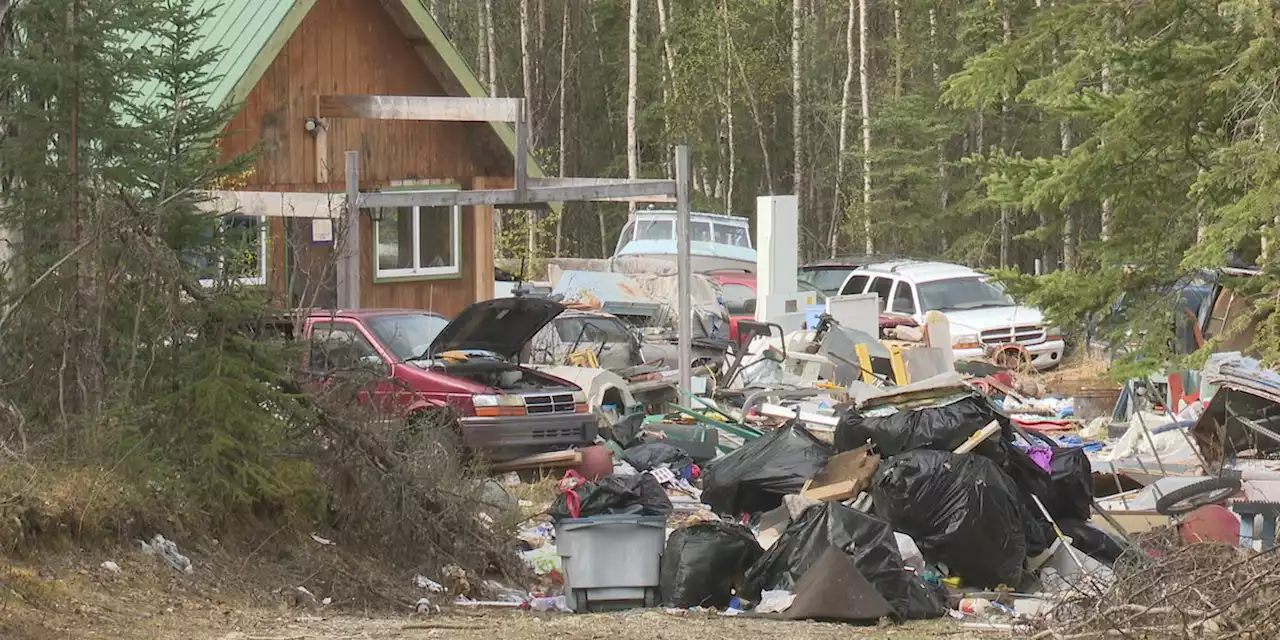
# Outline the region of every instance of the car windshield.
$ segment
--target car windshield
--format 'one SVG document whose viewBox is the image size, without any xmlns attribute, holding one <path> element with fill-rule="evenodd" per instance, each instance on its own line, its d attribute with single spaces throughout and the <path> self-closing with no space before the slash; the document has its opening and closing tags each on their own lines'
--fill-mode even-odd
<svg viewBox="0 0 1280 640">
<path fill-rule="evenodd" d="M 824 268 L 801 271 L 800 278 L 829 295 L 835 295 L 840 289 L 852 268 Z"/>
<path fill-rule="evenodd" d="M 583 316 L 557 318 L 555 327 L 561 341 L 569 343 L 601 343 L 629 342 L 631 337 L 626 328 L 620 321 L 610 318 Z"/>
<path fill-rule="evenodd" d="M 367 323 L 369 328 L 378 340 L 398 359 L 403 361 L 422 357 L 439 334 L 449 322 L 442 317 L 425 314 L 398 314 L 372 317 Z"/>
<path fill-rule="evenodd" d="M 1013 306 L 1017 304 L 997 285 L 980 278 L 970 277 L 927 282 L 918 284 L 917 289 L 922 310 L 954 311 L 993 307 Z"/>
</svg>

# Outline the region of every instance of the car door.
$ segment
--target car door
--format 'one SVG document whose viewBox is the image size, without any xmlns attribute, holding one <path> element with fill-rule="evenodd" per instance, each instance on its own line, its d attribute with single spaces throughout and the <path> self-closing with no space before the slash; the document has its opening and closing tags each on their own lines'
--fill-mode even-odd
<svg viewBox="0 0 1280 640">
<path fill-rule="evenodd" d="M 898 280 L 895 285 L 891 297 L 891 302 L 886 311 L 890 315 L 917 318 L 918 306 L 914 289 L 907 280 Z"/>
<path fill-rule="evenodd" d="M 880 275 L 873 278 L 868 286 L 867 293 L 875 293 L 879 298 L 879 310 L 881 314 L 886 313 L 892 300 L 891 296 L 896 278 Z"/>
<path fill-rule="evenodd" d="M 870 276 L 862 274 L 855 274 L 851 276 L 839 290 L 839 295 L 854 295 L 863 293 L 866 289 Z"/>
<path fill-rule="evenodd" d="M 397 404 L 396 388 L 389 379 L 390 365 L 376 349 L 359 324 L 347 319 L 335 319 L 312 322 L 308 332 L 309 345 L 306 369 L 319 385 L 343 393 L 350 393 L 352 389 L 342 387 L 354 387 L 356 400 L 362 403 L 370 403 L 381 412 L 393 412 Z"/>
</svg>

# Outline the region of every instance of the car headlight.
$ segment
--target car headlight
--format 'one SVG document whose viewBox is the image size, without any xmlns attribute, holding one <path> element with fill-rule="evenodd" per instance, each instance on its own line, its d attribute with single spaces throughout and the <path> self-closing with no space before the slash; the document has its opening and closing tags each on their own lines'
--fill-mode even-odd
<svg viewBox="0 0 1280 640">
<path fill-rule="evenodd" d="M 475 407 L 496 407 L 499 403 L 499 396 L 493 395 L 476 395 L 472 397 L 472 402 Z"/>
<path fill-rule="evenodd" d="M 952 337 L 952 345 L 954 349 L 964 349 L 979 348 L 981 345 L 978 334 L 959 334 Z"/>
<path fill-rule="evenodd" d="M 574 392 L 572 395 L 574 403 L 574 409 L 575 413 L 589 413 L 590 411 L 585 391 L 580 390 Z"/>
<path fill-rule="evenodd" d="M 1057 326 L 1053 326 L 1046 331 L 1046 340 L 1050 341 L 1063 339 L 1064 335 L 1062 329 Z"/>
<path fill-rule="evenodd" d="M 523 407 L 525 403 L 523 397 L 516 395 L 476 395 L 472 397 L 473 406 L 478 407 Z"/>
</svg>

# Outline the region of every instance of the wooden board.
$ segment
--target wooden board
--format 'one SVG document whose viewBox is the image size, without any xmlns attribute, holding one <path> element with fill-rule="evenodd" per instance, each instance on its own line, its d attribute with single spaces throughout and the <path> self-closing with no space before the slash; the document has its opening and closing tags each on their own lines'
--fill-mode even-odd
<svg viewBox="0 0 1280 640">
<path fill-rule="evenodd" d="M 801 493 L 803 496 L 817 500 L 833 500 L 840 501 L 855 497 L 867 487 L 880 462 L 880 455 L 869 455 L 869 447 L 863 447 L 832 456 L 821 471 L 808 481 Z"/>
<path fill-rule="evenodd" d="M 521 111 L 519 98 L 466 98 L 435 96 L 349 95 L 320 95 L 318 99 L 318 117 L 323 118 L 349 118 L 435 122 L 515 122 L 520 116 Z"/>
</svg>

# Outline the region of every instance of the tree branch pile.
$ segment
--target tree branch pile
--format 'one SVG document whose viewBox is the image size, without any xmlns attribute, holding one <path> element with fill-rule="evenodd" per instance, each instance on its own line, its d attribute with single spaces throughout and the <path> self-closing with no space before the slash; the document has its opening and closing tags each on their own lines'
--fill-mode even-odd
<svg viewBox="0 0 1280 640">
<path fill-rule="evenodd" d="M 1029 636 L 1037 640 L 1067 640 L 1108 637 L 1155 639 L 1194 638 L 1280 638 L 1280 556 L 1274 549 L 1262 552 L 1214 542 L 1183 543 L 1175 528 L 1167 528 L 1140 539 L 1135 548 L 1116 562 L 1114 583 L 1102 594 L 1073 593 L 1063 599 Z"/>
</svg>

